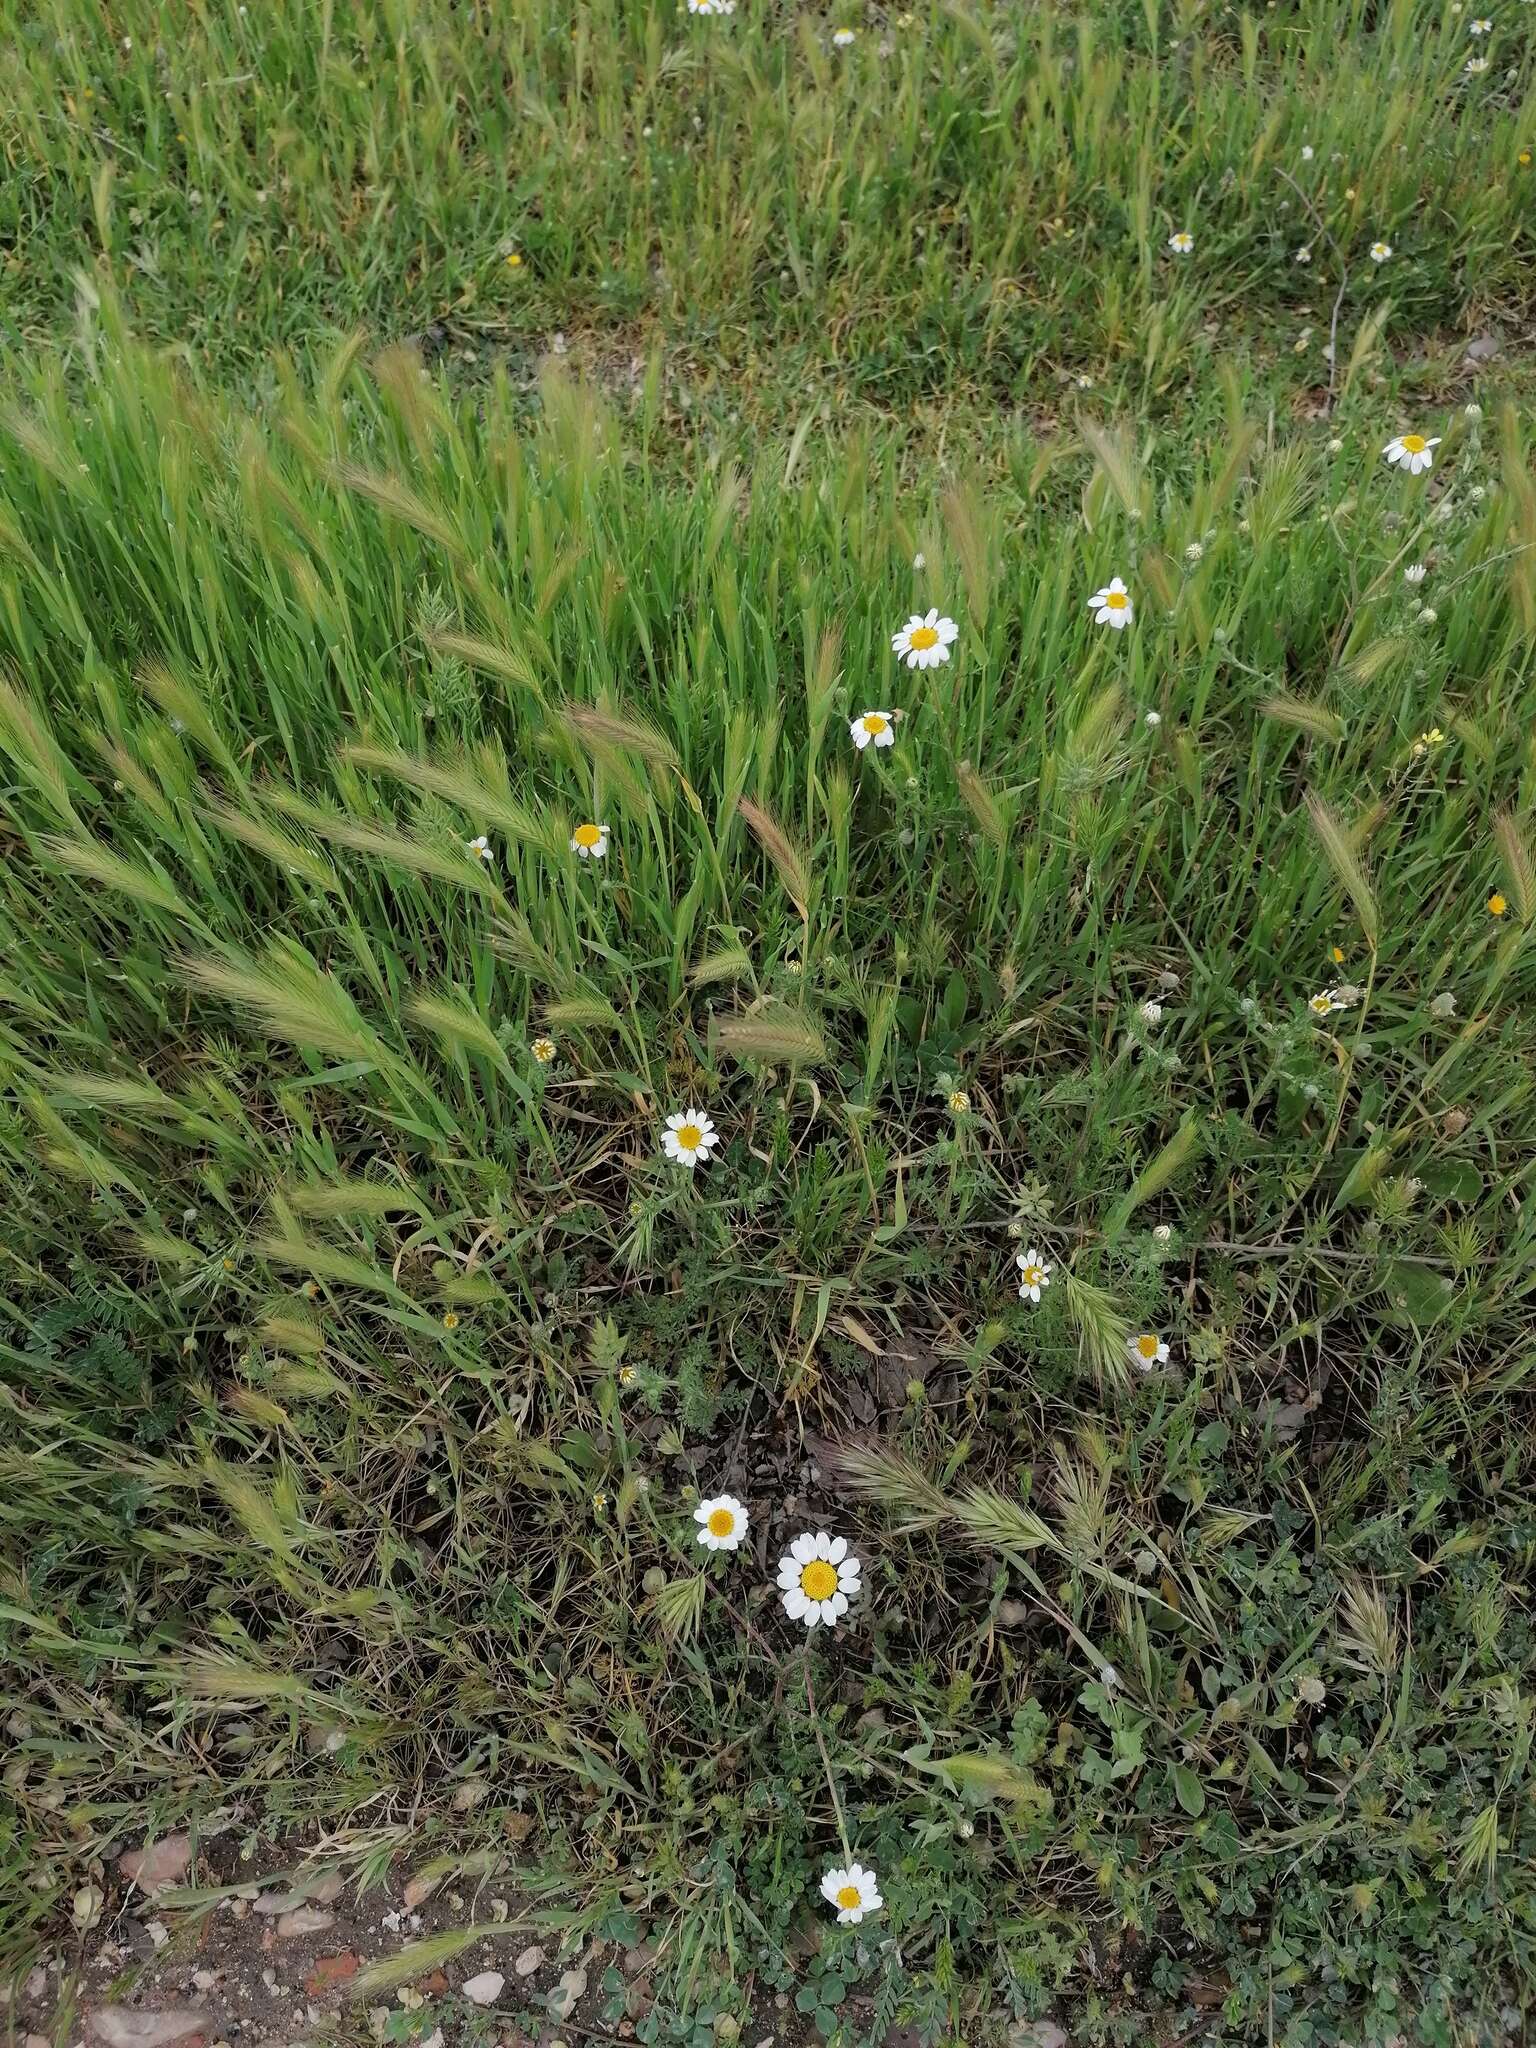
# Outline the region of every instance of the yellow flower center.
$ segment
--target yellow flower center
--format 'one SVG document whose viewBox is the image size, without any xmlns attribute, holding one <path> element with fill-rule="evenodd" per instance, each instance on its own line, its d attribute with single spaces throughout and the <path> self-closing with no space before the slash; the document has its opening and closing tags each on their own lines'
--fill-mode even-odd
<svg viewBox="0 0 1536 2048">
<path fill-rule="evenodd" d="M 689 1150 L 697 1149 L 701 1145 L 703 1135 L 699 1126 L 689 1123 L 681 1126 L 676 1133 L 677 1140 L 682 1148 Z"/>
<path fill-rule="evenodd" d="M 912 630 L 910 637 L 910 647 L 915 650 L 924 651 L 938 644 L 939 636 L 937 630 L 927 625 L 922 625 Z"/>
<path fill-rule="evenodd" d="M 836 1903 L 841 1910 L 854 1910 L 861 1904 L 860 1892 L 856 1886 L 849 1884 L 841 1887 L 836 1894 Z"/>
<path fill-rule="evenodd" d="M 1404 450 L 1411 454 L 1417 454 L 1425 451 L 1427 444 L 1425 438 L 1416 434 L 1408 434 L 1401 437 L 1401 444 Z"/>
<path fill-rule="evenodd" d="M 808 1599 L 816 1601 L 829 1600 L 837 1590 L 838 1578 L 836 1567 L 826 1560 L 814 1559 L 802 1568 L 800 1579 L 801 1589 Z"/>
<path fill-rule="evenodd" d="M 1032 1265 L 1028 1265 L 1022 1269 L 1022 1278 L 1025 1286 L 1037 1286 L 1043 1277 L 1040 1268 Z"/>
<path fill-rule="evenodd" d="M 601 829 L 596 825 L 589 822 L 577 826 L 573 836 L 579 845 L 589 849 L 596 846 L 602 838 Z"/>
<path fill-rule="evenodd" d="M 861 722 L 863 729 L 867 734 L 877 737 L 886 730 L 888 722 L 883 715 L 876 713 L 865 714 Z"/>
<path fill-rule="evenodd" d="M 1126 594 L 1119 592 L 1109 592 L 1105 597 L 1106 608 L 1117 611 L 1125 608 L 1127 601 Z"/>
<path fill-rule="evenodd" d="M 707 1525 L 709 1532 L 717 1538 L 727 1537 L 734 1531 L 735 1517 L 731 1510 L 723 1508 L 717 1508 L 709 1515 Z"/>
<path fill-rule="evenodd" d="M 1158 1349 L 1158 1339 L 1154 1334 L 1147 1333 L 1139 1335 L 1136 1339 L 1136 1349 L 1139 1356 L 1148 1361 L 1155 1359 Z"/>
</svg>

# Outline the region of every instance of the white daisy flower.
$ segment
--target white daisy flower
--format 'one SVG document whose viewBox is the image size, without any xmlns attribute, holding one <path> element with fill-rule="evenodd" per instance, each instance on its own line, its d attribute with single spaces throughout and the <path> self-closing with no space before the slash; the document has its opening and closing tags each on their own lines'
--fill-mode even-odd
<svg viewBox="0 0 1536 2048">
<path fill-rule="evenodd" d="M 484 834 L 466 842 L 466 850 L 472 855 L 485 862 L 490 862 L 493 858 L 488 837 Z"/>
<path fill-rule="evenodd" d="M 1315 155 L 1315 151 L 1313 145 L 1306 144 L 1301 147 L 1300 155 L 1302 161 L 1307 162 L 1312 161 Z"/>
<path fill-rule="evenodd" d="M 689 13 L 700 16 L 725 15 L 734 13 L 736 0 L 686 0 Z"/>
<path fill-rule="evenodd" d="M 1016 1264 L 1020 1272 L 1019 1297 L 1038 1304 L 1041 1298 L 1042 1290 L 1050 1284 L 1052 1268 L 1036 1248 L 1032 1247 L 1016 1255 Z"/>
<path fill-rule="evenodd" d="M 547 1065 L 553 1062 L 556 1056 L 556 1046 L 554 1041 L 545 1035 L 534 1039 L 531 1044 L 530 1049 L 533 1058 L 540 1065 Z"/>
<path fill-rule="evenodd" d="M 1143 1332 L 1127 1337 L 1127 1351 L 1132 1361 L 1140 1370 L 1148 1371 L 1168 1362 L 1170 1354 L 1168 1345 L 1156 1332 Z"/>
<path fill-rule="evenodd" d="M 1088 600 L 1088 604 L 1095 617 L 1095 623 L 1120 630 L 1132 622 L 1134 607 L 1123 579 L 1117 576 Z"/>
<path fill-rule="evenodd" d="M 837 1909 L 837 1919 L 840 1924 L 858 1924 L 866 1914 L 879 1911 L 884 1906 L 874 1871 L 856 1862 L 846 1867 L 834 1867 L 827 1870 L 821 1880 L 822 1896 Z"/>
<path fill-rule="evenodd" d="M 583 859 L 600 859 L 605 857 L 608 850 L 610 828 L 605 824 L 585 822 L 576 826 L 570 840 L 570 850 Z"/>
<path fill-rule="evenodd" d="M 696 1540 L 701 1546 L 713 1551 L 732 1551 L 738 1548 L 745 1537 L 749 1524 L 749 1514 L 743 1504 L 732 1496 L 727 1495 L 700 1502 L 693 1513 L 697 1525 Z"/>
<path fill-rule="evenodd" d="M 1303 246 L 1296 250 L 1294 259 L 1298 264 L 1305 265 L 1310 264 L 1312 257 L 1310 247 Z"/>
<path fill-rule="evenodd" d="M 949 661 L 949 647 L 958 636 L 958 625 L 932 608 L 926 615 L 912 614 L 905 626 L 892 636 L 892 650 L 906 662 L 907 667 L 927 669 Z"/>
<path fill-rule="evenodd" d="M 1383 454 L 1390 464 L 1404 468 L 1413 476 L 1431 470 L 1433 457 L 1431 452 L 1440 442 L 1440 437 L 1425 437 L 1414 432 L 1394 437 L 1383 450 Z"/>
<path fill-rule="evenodd" d="M 709 1116 L 695 1107 L 670 1115 L 662 1132 L 662 1146 L 667 1157 L 691 1170 L 699 1163 L 707 1163 L 710 1151 L 720 1143 L 719 1135 Z"/>
<path fill-rule="evenodd" d="M 1423 581 L 1427 572 L 1426 566 L 1422 561 L 1405 567 L 1403 573 L 1405 581 L 1411 585 L 1418 585 Z"/>
<path fill-rule="evenodd" d="M 1476 37 L 1481 37 L 1490 33 L 1493 25 L 1491 18 L 1482 17 L 1473 19 L 1469 24 L 1469 33 Z"/>
<path fill-rule="evenodd" d="M 842 27 L 833 32 L 832 39 L 834 46 L 845 49 L 855 41 L 855 32 L 852 28 Z"/>
<path fill-rule="evenodd" d="M 1167 245 L 1170 251 L 1182 255 L 1190 253 L 1194 245 L 1194 238 L 1188 230 L 1179 230 L 1170 235 Z"/>
<path fill-rule="evenodd" d="M 1155 1026 L 1162 1020 L 1164 1013 L 1163 1005 L 1154 999 L 1149 999 L 1140 1005 L 1139 1014 L 1142 1021 L 1149 1026 Z"/>
<path fill-rule="evenodd" d="M 1476 75 L 1486 72 L 1489 68 L 1490 59 L 1482 56 L 1476 56 L 1469 59 L 1464 67 L 1467 74 Z"/>
<path fill-rule="evenodd" d="M 887 711 L 871 711 L 862 714 L 850 723 L 849 731 L 854 744 L 861 752 L 872 744 L 878 748 L 888 748 L 894 744 L 895 732 L 893 714 Z"/>
<path fill-rule="evenodd" d="M 1308 1008 L 1314 1016 L 1325 1017 L 1344 1007 L 1334 989 L 1326 989 L 1308 998 Z"/>
<path fill-rule="evenodd" d="M 1391 245 L 1384 240 L 1377 240 L 1370 245 L 1369 254 L 1372 260 L 1379 265 L 1390 258 L 1393 253 Z"/>
<path fill-rule="evenodd" d="M 846 1539 L 822 1531 L 798 1534 L 779 1563 L 777 1581 L 786 1614 L 813 1629 L 818 1623 L 830 1627 L 835 1625 L 861 1591 L 861 1561 L 849 1551 Z"/>
</svg>

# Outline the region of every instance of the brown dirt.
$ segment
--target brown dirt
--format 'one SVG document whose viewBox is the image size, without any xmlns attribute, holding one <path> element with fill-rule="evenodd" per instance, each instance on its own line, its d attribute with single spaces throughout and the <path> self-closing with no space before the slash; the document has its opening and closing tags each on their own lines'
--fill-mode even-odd
<svg viewBox="0 0 1536 2048">
<path fill-rule="evenodd" d="M 178 1859 L 175 1840 L 145 1881 L 168 1870 L 170 1887 L 146 1892 L 118 1863 L 105 1870 L 77 1918 L 85 1921 L 22 1981 L 8 2013 L 0 2008 L 0 2036 L 23 2048 L 156 2048 L 156 2033 L 173 2048 L 286 2048 L 319 2041 L 425 2048 L 576 2048 L 586 2042 L 629 2042 L 654 2003 L 655 1948 L 643 1938 L 632 1947 L 593 1941 L 562 1947 L 562 1931 L 497 1880 L 448 1876 L 430 1888 L 407 1861 L 364 1892 L 324 1845 L 284 1862 L 244 1863 L 232 1838 L 205 1841 L 194 1860 Z M 358 1978 L 369 1964 L 399 1956 L 411 1943 L 474 1926 L 484 1930 L 470 1945 L 435 1966 L 430 1958 L 400 1986 L 360 1992 Z M 738 2039 L 745 2048 L 808 2048 L 803 2018 L 782 1995 L 766 1993 Z M 505 1983 L 488 2005 L 472 2002 L 462 1988 L 488 1971 L 502 1974 Z M 559 2018 L 561 1977 L 572 1970 L 585 1978 L 569 2011 Z"/>
</svg>

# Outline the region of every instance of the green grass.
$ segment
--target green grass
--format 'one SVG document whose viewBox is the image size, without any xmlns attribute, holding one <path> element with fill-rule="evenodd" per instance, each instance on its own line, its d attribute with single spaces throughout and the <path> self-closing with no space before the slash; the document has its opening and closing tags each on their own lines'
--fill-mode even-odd
<svg viewBox="0 0 1536 2048">
<path fill-rule="evenodd" d="M 0 1571 L 0 1962 L 33 1954 L 91 1866 L 144 1831 L 234 1810 L 252 1842 L 322 1825 L 359 1875 L 437 1855 L 583 1931 L 661 1940 L 655 2041 L 701 2045 L 772 1990 L 849 2045 L 908 2019 L 935 2043 L 1053 2006 L 1088 2040 L 1469 2043 L 1521 2025 L 1536 1979 L 1532 1407 L 1536 501 L 1521 362 L 1466 372 L 1464 335 L 1528 313 L 1530 46 L 1506 8 L 1487 74 L 1465 77 L 1465 17 L 1316 6 L 1295 15 L 869 18 L 845 59 L 811 19 L 425 10 L 221 10 L 155 43 L 152 14 L 30 13 L 4 122 L 14 222 L 0 465 Z M 850 1536 L 866 1587 L 847 1624 L 807 1647 L 772 1590 L 789 1537 L 825 1525 Z M 856 1931 L 829 1926 L 817 1885 L 847 1839 L 887 1902 Z M 933 604 L 960 626 L 946 667 L 899 667 L 890 634 Z M 663 1159 L 662 1120 L 699 1103 L 723 1144 L 695 1177 Z M 749 1544 L 706 1559 L 691 1507 L 727 1490 L 751 1506 Z M 1296 267 L 1284 172 L 1327 193 L 1314 265 Z M 1086 600 L 1118 573 L 1137 606 L 1124 634 L 1095 627 Z M 438 320 L 458 357 L 429 379 L 401 337 Z M 554 327 L 581 337 L 592 384 L 535 360 Z M 1443 437 L 1424 478 L 1381 459 L 1406 429 Z M 893 748 L 854 751 L 850 718 L 899 712 Z M 1054 1268 L 1038 1307 L 1016 1295 L 1022 1247 Z M 612 828 L 605 861 L 570 852 L 582 819 Z M 1143 1375 L 1125 1339 L 1151 1329 L 1172 1355 Z"/>
<path fill-rule="evenodd" d="M 858 17 L 855 46 L 833 50 L 828 16 L 755 6 L 725 20 L 613 0 L 582 8 L 418 5 L 169 9 L 139 0 L 106 11 L 2 0 L 0 30 L 24 54 L 0 117 L 8 174 L 0 198 L 9 323 L 26 346 L 70 320 L 80 273 L 114 279 L 139 329 L 199 359 L 260 379 L 274 343 L 308 352 L 319 328 L 439 329 L 458 357 L 537 348 L 558 328 L 617 370 L 663 335 L 684 406 L 772 409 L 789 401 L 886 414 L 920 399 L 944 410 L 1055 403 L 1063 379 L 1088 374 L 1122 403 L 1178 408 L 1188 380 L 1237 348 L 1301 353 L 1316 384 L 1337 294 L 1346 338 L 1379 321 L 1390 341 L 1459 336 L 1528 314 L 1536 216 L 1536 93 L 1528 15 L 1510 0 L 1484 43 L 1468 37 L 1469 11 L 1347 0 L 1257 11 L 1099 4 L 1075 20 L 1015 8 Z M 1177 262 L 1164 243 L 1180 227 L 1196 234 L 1194 258 Z M 1380 269 L 1366 253 L 1379 236 L 1396 252 Z M 1473 49 L 1489 53 L 1485 75 L 1463 70 Z"/>
</svg>

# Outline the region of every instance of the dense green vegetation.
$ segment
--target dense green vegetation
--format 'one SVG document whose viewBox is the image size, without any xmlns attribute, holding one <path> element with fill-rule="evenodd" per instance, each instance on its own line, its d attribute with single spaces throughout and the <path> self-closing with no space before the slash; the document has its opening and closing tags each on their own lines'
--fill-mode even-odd
<svg viewBox="0 0 1536 2048">
<path fill-rule="evenodd" d="M 1489 342 L 1530 316 L 1532 60 L 1514 5 L 1485 37 L 1419 7 L 861 17 L 845 50 L 819 17 L 449 8 L 87 9 L 59 0 L 9 29 L 0 475 L 0 1617 L 0 1961 L 28 1958 L 92 1861 L 142 1831 L 238 1809 L 252 1838 L 320 1824 L 362 1877 L 411 1844 L 616 1935 L 644 1922 L 664 1944 L 653 2040 L 693 2041 L 781 1985 L 810 2025 L 852 2043 L 908 2021 L 934 2042 L 1052 2007 L 1089 2038 L 1461 2043 L 1518 2033 L 1533 1981 L 1531 1315 L 1536 523 L 1524 365 Z M 788 1620 L 774 1578 L 793 1536 L 827 1527 L 852 1543 L 864 1588 L 835 1630 Z M 818 1890 L 846 1850 L 879 1873 L 881 1913 L 839 1929 Z M 891 636 L 932 607 L 958 627 L 947 662 L 908 669 Z M 740 1549 L 700 1549 L 693 1507 L 728 1493 L 751 1515 Z M 695 1172 L 665 1156 L 665 1119 L 698 1107 L 721 1141 Z M 1117 632 L 1088 600 L 1119 576 L 1135 616 Z M 1405 433 L 1434 442 L 1418 475 L 1383 455 Z M 1049 1268 L 1038 1302 L 1019 1298 L 1018 1253 Z"/>
</svg>

